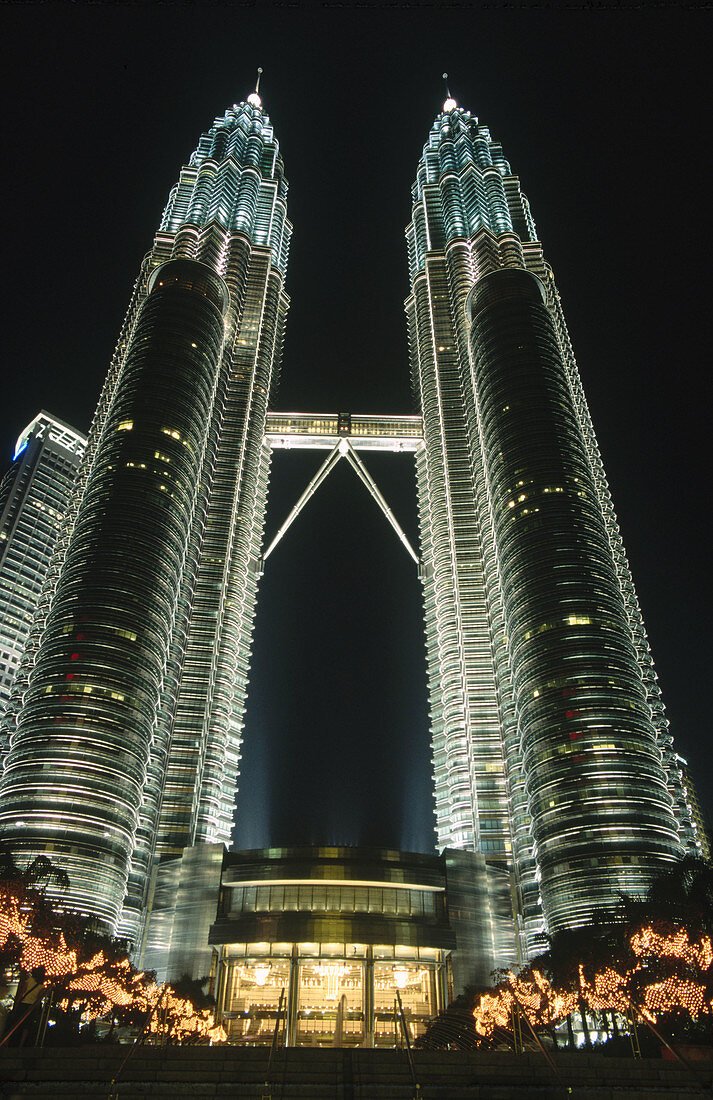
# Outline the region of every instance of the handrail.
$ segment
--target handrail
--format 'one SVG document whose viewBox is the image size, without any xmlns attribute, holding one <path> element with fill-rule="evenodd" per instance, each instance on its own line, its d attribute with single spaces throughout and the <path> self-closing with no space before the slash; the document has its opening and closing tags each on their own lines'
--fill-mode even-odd
<svg viewBox="0 0 713 1100">
<path fill-rule="evenodd" d="M 130 1046 L 128 1052 L 120 1064 L 109 1085 L 108 1100 L 118 1100 L 119 1093 L 117 1088 L 119 1079 L 125 1068 L 129 1060 L 143 1040 L 152 1018 L 162 1005 L 165 996 L 169 986 L 165 984 L 156 1003 L 149 1009 L 142 1027 L 135 1037 L 134 1041 Z"/>
<path fill-rule="evenodd" d="M 270 1082 L 270 1077 L 273 1057 L 277 1048 L 278 1035 L 282 1017 L 283 1009 L 283 1002 L 285 999 L 285 987 L 283 986 L 281 990 L 277 1011 L 274 1031 L 266 1070 L 265 1079 L 264 1092 L 262 1096 L 262 1100 L 272 1100 L 272 1096 Z"/>
<path fill-rule="evenodd" d="M 421 1089 L 416 1077 L 413 1055 L 402 1003 L 400 993 L 397 987 L 396 993 L 402 1030 L 405 1039 L 407 1056 L 414 1089 L 414 1100 L 421 1100 L 422 1096 Z"/>
<path fill-rule="evenodd" d="M 546 1049 L 519 1000 L 513 992 L 514 1005 L 517 1010 L 520 1021 L 524 1018 L 525 1022 L 529 1029 L 538 1047 L 558 1081 L 565 1089 L 568 1095 L 572 1093 L 572 1087 L 564 1081 L 552 1056 Z M 523 1053 L 522 1048 L 520 1053 Z"/>
</svg>

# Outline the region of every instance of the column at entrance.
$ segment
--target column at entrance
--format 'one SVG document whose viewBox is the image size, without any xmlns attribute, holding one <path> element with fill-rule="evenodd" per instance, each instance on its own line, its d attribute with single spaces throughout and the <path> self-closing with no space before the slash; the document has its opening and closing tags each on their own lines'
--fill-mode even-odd
<svg viewBox="0 0 713 1100">
<path fill-rule="evenodd" d="M 373 946 L 369 945 L 366 949 L 366 956 L 364 978 L 364 1048 L 374 1048 L 375 1013 L 374 1006 L 374 959 Z"/>
<path fill-rule="evenodd" d="M 215 992 L 216 1010 L 215 1019 L 217 1024 L 222 1022 L 226 1007 L 226 1000 L 227 992 L 231 984 L 232 977 L 233 965 L 225 955 L 225 947 L 221 945 L 217 964 L 216 977 L 216 988 Z"/>
<path fill-rule="evenodd" d="M 288 1048 L 297 1045 L 297 1033 L 300 980 L 300 964 L 297 944 L 293 944 L 292 950 L 287 1001 L 286 1033 L 285 1044 Z"/>
<path fill-rule="evenodd" d="M 447 964 L 443 951 L 440 961 L 436 969 L 436 984 L 437 1012 L 443 1012 L 450 1002 L 448 991 Z"/>
</svg>

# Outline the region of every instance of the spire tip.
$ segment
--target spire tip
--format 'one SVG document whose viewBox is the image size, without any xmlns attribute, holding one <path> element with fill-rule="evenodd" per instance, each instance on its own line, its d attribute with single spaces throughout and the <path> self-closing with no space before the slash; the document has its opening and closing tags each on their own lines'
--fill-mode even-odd
<svg viewBox="0 0 713 1100">
<path fill-rule="evenodd" d="M 257 67 L 257 78 L 254 92 L 249 95 L 247 101 L 253 106 L 259 108 L 262 106 L 262 101 L 259 95 L 259 87 L 261 76 L 263 72 L 262 67 Z"/>
<path fill-rule="evenodd" d="M 451 96 L 448 81 L 448 73 L 444 72 L 442 75 L 445 82 L 446 99 L 443 105 L 443 112 L 448 113 L 457 107 L 457 103 Z"/>
</svg>

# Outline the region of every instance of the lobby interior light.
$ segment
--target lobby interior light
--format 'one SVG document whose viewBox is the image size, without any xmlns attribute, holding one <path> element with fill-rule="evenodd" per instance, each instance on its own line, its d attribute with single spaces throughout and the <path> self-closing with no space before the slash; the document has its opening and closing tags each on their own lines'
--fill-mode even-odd
<svg viewBox="0 0 713 1100">
<path fill-rule="evenodd" d="M 405 989 L 407 985 L 409 973 L 405 967 L 395 967 L 393 972 L 395 985 L 399 990 Z"/>
<path fill-rule="evenodd" d="M 264 964 L 255 967 L 254 972 L 254 978 L 257 985 L 264 986 L 270 973 L 271 969 L 270 965 Z"/>
</svg>

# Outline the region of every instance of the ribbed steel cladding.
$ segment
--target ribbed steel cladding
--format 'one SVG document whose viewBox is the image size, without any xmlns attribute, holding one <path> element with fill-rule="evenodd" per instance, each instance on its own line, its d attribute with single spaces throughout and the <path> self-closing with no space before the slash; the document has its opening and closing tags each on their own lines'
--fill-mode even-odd
<svg viewBox="0 0 713 1100">
<path fill-rule="evenodd" d="M 506 612 L 516 703 L 522 737 L 529 800 L 542 880 L 543 905 L 550 930 L 588 921 L 597 906 L 615 901 L 620 890 L 645 885 L 657 864 L 677 853 L 677 836 L 653 728 L 591 470 L 578 426 L 552 320 L 533 274 L 505 268 L 484 278 L 472 298 L 472 351 L 482 433 Z"/>
<path fill-rule="evenodd" d="M 221 392 L 221 447 L 216 455 L 211 498 L 212 522 L 204 534 L 203 563 L 197 577 L 193 599 L 195 624 L 203 614 L 208 627 L 189 642 L 186 665 L 199 664 L 198 678 L 203 681 L 199 702 L 183 693 L 179 700 L 162 806 L 158 848 L 161 852 L 180 850 L 187 844 L 203 841 L 230 840 L 237 769 L 237 751 L 230 757 L 231 723 L 242 708 L 247 675 L 246 633 L 249 638 L 257 580 L 246 564 L 259 553 L 253 521 L 257 510 L 260 531 L 267 487 L 256 471 L 262 470 L 261 450 L 267 401 L 272 379 L 273 353 L 274 324 L 264 325 L 259 352 L 249 332 L 258 331 L 260 316 L 269 320 L 276 314 L 280 285 L 271 275 L 264 251 L 244 261 L 250 274 L 241 327 L 244 340 L 233 353 Z M 193 766 L 199 778 L 199 798 L 185 790 L 185 767 Z M 223 605 L 216 625 L 215 614 L 215 589 L 223 591 Z M 224 578 L 225 557 L 235 562 L 228 579 Z M 195 728 L 203 729 L 203 740 L 196 741 Z"/>
<path fill-rule="evenodd" d="M 70 877 L 74 903 L 113 926 L 124 891 L 173 614 L 191 520 L 192 506 L 223 339 L 223 317 L 216 303 L 222 297 L 222 281 L 200 263 L 181 261 L 167 264 L 143 306 L 67 554 L 65 568 L 54 599 L 45 638 L 13 744 L 12 763 L 4 781 L 2 823 L 18 849 L 29 852 L 52 843 Z"/>
</svg>

